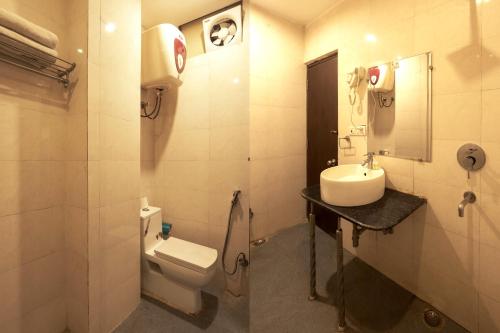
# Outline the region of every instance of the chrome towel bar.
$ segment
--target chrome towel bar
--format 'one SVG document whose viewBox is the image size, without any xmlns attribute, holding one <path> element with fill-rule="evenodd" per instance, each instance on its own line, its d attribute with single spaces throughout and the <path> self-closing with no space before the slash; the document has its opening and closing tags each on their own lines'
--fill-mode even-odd
<svg viewBox="0 0 500 333">
<path fill-rule="evenodd" d="M 70 73 L 75 69 L 76 64 L 51 55 L 42 56 L 39 52 L 30 52 L 28 46 L 24 46 L 24 44 L 8 36 L 2 35 L 2 39 L 0 39 L 0 61 L 37 74 L 54 79 L 62 83 L 64 87 L 68 87 L 70 82 L 69 77 Z"/>
</svg>

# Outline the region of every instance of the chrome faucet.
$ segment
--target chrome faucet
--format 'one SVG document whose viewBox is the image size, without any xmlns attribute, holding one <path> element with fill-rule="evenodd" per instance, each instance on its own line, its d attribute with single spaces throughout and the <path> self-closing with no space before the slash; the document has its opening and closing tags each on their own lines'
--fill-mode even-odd
<svg viewBox="0 0 500 333">
<path fill-rule="evenodd" d="M 373 156 L 376 154 L 373 152 L 369 152 L 363 156 L 367 156 L 367 159 L 362 162 L 361 164 L 362 166 L 366 166 L 369 169 L 373 169 Z"/>
<path fill-rule="evenodd" d="M 476 200 L 476 196 L 473 192 L 469 191 L 468 191 L 463 194 L 464 199 L 459 203 L 458 208 L 458 213 L 459 217 L 464 217 L 464 209 L 467 204 L 471 204 L 475 202 Z"/>
</svg>

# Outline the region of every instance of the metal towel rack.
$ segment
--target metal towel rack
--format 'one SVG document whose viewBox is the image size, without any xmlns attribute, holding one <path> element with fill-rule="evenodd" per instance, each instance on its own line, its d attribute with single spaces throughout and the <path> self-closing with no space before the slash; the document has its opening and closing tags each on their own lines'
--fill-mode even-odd
<svg viewBox="0 0 500 333">
<path fill-rule="evenodd" d="M 64 87 L 68 87 L 70 82 L 69 77 L 70 73 L 75 69 L 76 65 L 60 58 L 54 56 L 37 54 L 39 52 L 30 52 L 24 44 L 6 35 L 1 35 L 4 40 L 0 39 L 0 61 L 4 62 L 22 69 L 57 80 L 62 83 Z"/>
</svg>

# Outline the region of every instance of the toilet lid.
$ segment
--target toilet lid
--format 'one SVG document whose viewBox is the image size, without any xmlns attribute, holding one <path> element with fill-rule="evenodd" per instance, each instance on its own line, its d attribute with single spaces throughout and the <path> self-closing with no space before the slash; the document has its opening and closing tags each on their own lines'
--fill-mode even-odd
<svg viewBox="0 0 500 333">
<path fill-rule="evenodd" d="M 217 260 L 217 250 L 197 244 L 193 243 L 173 237 L 169 237 L 168 239 L 161 242 L 154 250 L 155 254 L 165 260 L 173 262 L 184 267 L 192 269 L 201 272 L 207 272 Z"/>
</svg>

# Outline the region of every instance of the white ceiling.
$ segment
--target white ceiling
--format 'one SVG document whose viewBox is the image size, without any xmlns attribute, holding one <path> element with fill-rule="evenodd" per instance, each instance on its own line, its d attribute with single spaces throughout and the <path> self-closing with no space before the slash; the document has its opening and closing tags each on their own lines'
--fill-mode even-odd
<svg viewBox="0 0 500 333">
<path fill-rule="evenodd" d="M 175 25 L 180 25 L 203 16 L 237 2 L 237 0 L 142 0 L 142 23 L 143 27 L 148 28 L 160 23 L 171 23 Z M 308 24 L 327 10 L 343 0 L 250 0 L 251 3 L 259 6 L 277 15 L 296 23 L 304 25 Z"/>
<path fill-rule="evenodd" d="M 308 24 L 327 10 L 343 0 L 250 0 L 251 3 L 259 6 L 277 15 L 287 19 L 290 21 L 304 25 Z"/>
<path fill-rule="evenodd" d="M 178 26 L 213 12 L 236 2 L 238 0 L 142 0 L 142 26 L 146 28 L 162 23 L 170 23 Z"/>
</svg>

